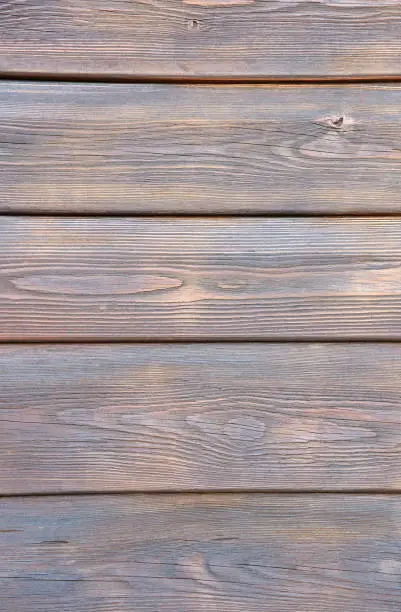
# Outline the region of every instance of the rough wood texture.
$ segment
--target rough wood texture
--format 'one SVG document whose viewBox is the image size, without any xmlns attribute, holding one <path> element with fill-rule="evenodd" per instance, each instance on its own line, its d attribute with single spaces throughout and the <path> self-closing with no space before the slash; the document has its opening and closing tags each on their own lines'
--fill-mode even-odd
<svg viewBox="0 0 401 612">
<path fill-rule="evenodd" d="M 401 604 L 400 564 L 401 499 L 391 496 L 297 496 L 227 495 L 153 496 L 107 496 L 11 499 L 2 501 L 0 519 L 2 598 L 6 609 L 15 612 L 133 612 L 203 612 L 211 610 L 230 612 L 240 609 L 249 612 L 298 612 L 302 611 L 329 612 L 399 612 Z"/>
<path fill-rule="evenodd" d="M 169 0 L 138 2 L 121 0 L 11 0 L 1 4 L 0 39 L 0 71 L 4 74 L 40 74 L 142 77 L 222 78 L 317 77 L 401 76 L 401 8 L 398 0 L 181 0 Z"/>
<path fill-rule="evenodd" d="M 118 219 L 25 218 L 12 216 L 0 218 L 0 336 L 2 340 L 62 340 L 237 339 L 337 339 L 346 338 L 401 339 L 401 219 L 168 219 Z"/>
<path fill-rule="evenodd" d="M 0 84 L 0 211 L 30 212 L 149 213 L 263 213 L 268 212 L 337 214 L 351 212 L 400 212 L 401 150 L 401 88 L 397 86 L 215 86 L 28 83 L 11 82 Z"/>
<path fill-rule="evenodd" d="M 229 345 L 188 345 L 5 347 L 0 348 L 0 493 L 18 493 L 98 491 L 260 489 L 300 490 L 401 489 L 401 349 L 400 345 L 237 344 Z"/>
</svg>

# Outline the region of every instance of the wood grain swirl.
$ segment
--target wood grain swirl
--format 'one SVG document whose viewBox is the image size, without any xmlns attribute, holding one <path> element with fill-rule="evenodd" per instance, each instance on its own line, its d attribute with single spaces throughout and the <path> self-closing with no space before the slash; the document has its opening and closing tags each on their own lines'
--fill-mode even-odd
<svg viewBox="0 0 401 612">
<path fill-rule="evenodd" d="M 143 2 L 128 2 L 123 0 L 10 0 L 1 4 L 0 39 L 0 71 L 7 75 L 56 75 L 89 77 L 202 78 L 323 78 L 376 76 L 381 77 L 400 76 L 401 42 L 401 9 L 398 0 L 183 0 L 147 0 Z"/>
<path fill-rule="evenodd" d="M 401 221 L 395 218 L 291 219 L 223 219 L 43 218 L 6 216 L 0 219 L 0 339 L 4 341 L 59 340 L 166 340 L 377 339 L 401 339 Z"/>
<path fill-rule="evenodd" d="M 202 213 L 283 213 L 292 214 L 397 213 L 401 211 L 399 182 L 401 174 L 401 89 L 398 85 L 363 86 L 225 86 L 145 85 L 7 82 L 0 85 L 0 212 L 33 213 L 88 213 L 92 214 L 157 213 L 197 214 Z"/>
<path fill-rule="evenodd" d="M 356 490 L 401 490 L 401 393 L 401 347 L 397 344 L 246 344 L 47 346 L 0 347 L 0 494 L 80 492 L 180 490 Z"/>
<path fill-rule="evenodd" d="M 398 612 L 401 606 L 400 559 L 401 504 L 397 496 L 341 496 L 185 495 L 139 496 L 85 496 L 46 498 L 15 498 L 1 501 L 0 525 L 2 598 L 8 609 L 18 612 L 49 612 L 56 609 L 66 612 L 160 612 L 204 612 L 208 610 L 231 612 L 240 608 L 249 612 L 299 612 L 303 610 L 341 612 L 345 609 L 355 612 Z"/>
</svg>

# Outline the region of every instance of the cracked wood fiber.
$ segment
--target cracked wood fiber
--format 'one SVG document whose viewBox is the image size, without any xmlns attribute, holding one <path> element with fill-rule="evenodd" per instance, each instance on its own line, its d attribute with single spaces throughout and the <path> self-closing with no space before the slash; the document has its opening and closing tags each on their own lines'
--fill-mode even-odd
<svg viewBox="0 0 401 612">
<path fill-rule="evenodd" d="M 250 612 L 298 612 L 305 610 L 340 612 L 398 612 L 401 605 L 400 566 L 401 500 L 395 496 L 354 496 L 174 495 L 128 496 L 85 496 L 46 498 L 16 498 L 1 501 L 0 526 L 2 595 L 7 608 L 16 612 L 49 612 L 56 609 L 65 612 L 145 612 L 168 611 L 175 612 L 234 611 L 240 609 Z"/>
<path fill-rule="evenodd" d="M 102 491 L 205 490 L 305 490 L 400 489 L 401 458 L 399 451 L 401 440 L 401 347 L 397 344 L 249 344 L 46 346 L 0 347 L 0 494 Z"/>
<path fill-rule="evenodd" d="M 396 218 L 288 219 L 217 219 L 45 218 L 7 216 L 0 219 L 0 340 L 127 340 L 300 339 L 401 339 L 401 220 Z"/>
<path fill-rule="evenodd" d="M 398 0 L 172 0 L 134 2 L 119 0 L 11 0 L 1 3 L 0 38 L 0 71 L 6 75 L 41 75 L 122 78 L 218 78 L 225 79 L 308 78 L 391 77 L 400 76 L 401 46 L 401 8 Z"/>
<path fill-rule="evenodd" d="M 400 212 L 401 148 L 401 89 L 398 85 L 321 86 L 203 86 L 140 84 L 31 83 L 3 82 L 0 86 L 0 212 L 37 213 L 173 213 L 188 214 L 211 213 L 275 213 L 298 214 L 389 213 Z"/>
</svg>

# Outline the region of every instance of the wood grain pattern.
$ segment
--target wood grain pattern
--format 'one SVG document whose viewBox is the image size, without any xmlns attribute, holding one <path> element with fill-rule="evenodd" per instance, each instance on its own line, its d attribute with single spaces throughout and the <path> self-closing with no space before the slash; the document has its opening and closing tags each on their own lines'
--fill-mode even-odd
<svg viewBox="0 0 401 612">
<path fill-rule="evenodd" d="M 305 610 L 341 612 L 345 609 L 355 612 L 398 612 L 401 605 L 400 568 L 401 500 L 392 496 L 319 496 L 207 495 L 183 496 L 87 496 L 51 498 L 15 498 L 1 501 L 0 521 L 2 597 L 7 608 L 16 612 L 49 612 L 55 609 L 65 612 L 162 612 L 202 612 L 213 610 L 232 612 L 240 608 L 249 612 L 299 612 Z"/>
<path fill-rule="evenodd" d="M 0 84 L 0 212 L 93 213 L 302 213 L 306 214 L 381 213 L 400 213 L 401 147 L 401 88 L 397 86 L 225 86 L 144 85 L 11 82 Z"/>
<path fill-rule="evenodd" d="M 0 71 L 8 76 L 14 74 L 121 77 L 238 78 L 358 77 L 370 75 L 381 76 L 400 76 L 401 46 L 401 9 L 398 0 L 183 0 L 148 0 L 144 2 L 129 2 L 123 0 L 10 0 L 1 4 L 0 41 Z"/>
<path fill-rule="evenodd" d="M 401 346 L 397 344 L 374 345 L 358 344 L 247 344 L 212 344 L 180 345 L 21 346 L 0 348 L 0 494 L 98 491 L 211 490 L 401 490 L 401 460 L 399 449 L 401 442 Z"/>
<path fill-rule="evenodd" d="M 0 218 L 0 340 L 116 340 L 303 339 L 401 339 L 401 220 L 394 219 L 278 219 L 222 219 L 42 218 L 8 217 Z"/>
</svg>

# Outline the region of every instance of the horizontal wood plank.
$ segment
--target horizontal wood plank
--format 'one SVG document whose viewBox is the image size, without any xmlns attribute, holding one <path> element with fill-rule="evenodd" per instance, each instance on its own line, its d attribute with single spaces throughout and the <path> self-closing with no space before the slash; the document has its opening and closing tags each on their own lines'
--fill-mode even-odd
<svg viewBox="0 0 401 612">
<path fill-rule="evenodd" d="M 246 344 L 46 346 L 0 347 L 0 493 L 46 493 L 103 491 L 206 490 L 400 490 L 401 486 L 401 345 L 333 344 L 288 344 Z"/>
<path fill-rule="evenodd" d="M 97 213 L 279 213 L 298 214 L 388 213 L 401 212 L 400 190 L 401 168 L 401 88 L 397 86 L 200 86 L 131 84 L 33 83 L 3 82 L 0 86 L 0 212 Z"/>
<path fill-rule="evenodd" d="M 0 520 L 2 599 L 6 608 L 18 612 L 49 612 L 56 609 L 70 612 L 153 612 L 158 611 L 185 612 L 203 612 L 207 610 L 233 612 L 239 608 L 248 612 L 293 612 L 308 611 L 399 612 L 401 604 L 400 568 L 401 499 L 391 496 L 308 496 L 218 495 L 170 496 L 91 496 L 7 499 L 0 502 Z"/>
<path fill-rule="evenodd" d="M 257 218 L 227 219 L 40 218 L 7 216 L 0 219 L 0 337 L 1 341 L 60 340 L 186 340 L 235 339 L 239 340 L 306 339 L 401 339 L 401 219 L 306 219 Z"/>
<path fill-rule="evenodd" d="M 76 76 L 171 78 L 325 78 L 329 77 L 400 76 L 401 46 L 401 8 L 398 0 L 224 0 L 168 0 L 140 2 L 127 2 L 123 0 L 11 0 L 2 4 L 0 28 L 0 71 L 7 75 L 30 74 Z"/>
</svg>

